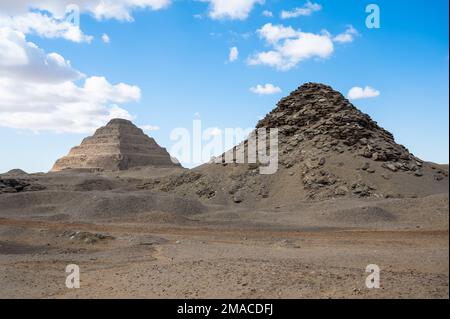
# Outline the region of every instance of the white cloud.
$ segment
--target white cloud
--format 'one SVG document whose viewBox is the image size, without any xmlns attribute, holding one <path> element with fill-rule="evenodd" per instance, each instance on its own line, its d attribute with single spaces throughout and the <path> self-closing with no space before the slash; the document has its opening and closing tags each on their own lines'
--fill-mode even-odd
<svg viewBox="0 0 450 319">
<path fill-rule="evenodd" d="M 257 30 L 258 35 L 263 39 L 270 43 L 274 44 L 283 39 L 290 38 L 297 36 L 299 33 L 291 27 L 285 27 L 282 25 L 274 25 L 271 23 L 266 23 L 262 28 Z"/>
<path fill-rule="evenodd" d="M 53 83 L 76 80 L 84 75 L 71 67 L 70 61 L 65 60 L 63 57 L 56 53 L 51 53 L 47 54 L 33 43 L 27 42 L 23 33 L 6 28 L 0 28 L 0 77 L 5 77 L 21 81 L 45 83 Z"/>
<path fill-rule="evenodd" d="M 284 19 L 295 18 L 301 16 L 309 16 L 313 14 L 313 13 L 321 10 L 322 6 L 319 4 L 308 1 L 303 7 L 299 7 L 289 11 L 285 10 L 284 9 L 281 13 L 281 18 Z"/>
<path fill-rule="evenodd" d="M 231 62 L 232 62 L 236 61 L 239 57 L 239 52 L 237 47 L 233 47 L 230 49 L 228 61 Z"/>
<path fill-rule="evenodd" d="M 141 93 L 138 87 L 122 83 L 113 85 L 104 78 L 94 76 L 86 78 L 82 84 L 78 85 L 73 81 L 85 77 L 82 73 L 74 69 L 66 59 L 57 53 L 46 53 L 33 43 L 26 41 L 23 33 L 5 28 L 1 28 L 0 36 L 0 126 L 37 131 L 88 133 L 109 120 L 117 117 L 131 119 L 130 113 L 116 104 L 139 101 Z M 17 53 L 17 59 L 10 58 Z"/>
<path fill-rule="evenodd" d="M 273 17 L 273 13 L 272 12 L 268 10 L 264 10 L 262 13 L 263 16 L 268 17 Z"/>
<path fill-rule="evenodd" d="M 149 125 L 143 125 L 139 127 L 141 128 L 141 129 L 145 131 L 159 131 L 160 129 L 160 127 L 159 126 Z"/>
<path fill-rule="evenodd" d="M 37 10 L 49 12 L 55 18 L 60 19 L 64 17 L 67 9 L 70 5 L 76 5 L 79 9 L 81 13 L 88 13 L 93 15 L 98 19 L 112 19 L 132 21 L 132 11 L 139 9 L 159 10 L 167 7 L 171 4 L 171 0 L 57 0 L 43 0 L 39 1 L 33 0 L 16 0 L 12 1 L 0 1 L 0 11 L 6 15 L 18 15 Z"/>
<path fill-rule="evenodd" d="M 77 42 L 91 42 L 93 38 L 92 36 L 86 35 L 81 31 L 79 27 L 65 20 L 59 20 L 42 13 L 34 12 L 30 12 L 22 15 L 14 16 L 7 16 L 0 13 L 0 27 L 7 27 L 21 32 L 25 34 L 36 34 L 43 37 L 50 38 L 63 38 L 70 41 Z"/>
<path fill-rule="evenodd" d="M 87 78 L 82 86 L 78 86 L 73 82 L 66 82 L 54 84 L 25 83 L 0 77 L 0 126 L 19 129 L 28 129 L 34 131 L 49 131 L 61 133 L 67 132 L 74 133 L 89 133 L 113 118 L 133 119 L 128 111 L 120 107 L 115 103 L 122 103 L 139 100 L 140 94 L 139 88 L 123 84 L 112 85 L 104 77 L 93 77 Z"/>
<path fill-rule="evenodd" d="M 98 19 L 115 19 L 123 21 L 132 21 L 133 19 L 131 12 L 137 9 L 144 9 L 159 10 L 167 7 L 171 4 L 171 0 L 93 0 L 89 1 L 82 1 L 85 2 L 91 2 L 91 4 L 87 4 L 83 9 L 92 13 Z M 67 0 L 68 2 L 72 2 L 72 0 Z"/>
<path fill-rule="evenodd" d="M 103 33 L 101 38 L 104 43 L 110 43 L 110 37 L 105 33 Z"/>
<path fill-rule="evenodd" d="M 209 17 L 213 19 L 222 19 L 241 20 L 245 20 L 256 4 L 264 4 L 266 0 L 200 0 L 203 2 L 210 2 Z"/>
<path fill-rule="evenodd" d="M 3 67 L 9 66 L 12 67 L 22 66 L 27 64 L 29 60 L 25 48 L 21 45 L 25 42 L 25 38 L 22 33 L 12 31 L 11 29 L 1 28 L 0 31 L 0 65 Z"/>
<path fill-rule="evenodd" d="M 348 25 L 346 30 L 342 33 L 338 35 L 333 38 L 333 41 L 340 43 L 349 43 L 354 41 L 354 37 L 359 35 L 359 33 L 352 25 Z"/>
<path fill-rule="evenodd" d="M 259 85 L 250 88 L 250 91 L 256 94 L 263 95 L 270 95 L 279 93 L 282 91 L 281 88 L 278 87 L 273 85 L 274 84 L 266 84 L 264 85 Z"/>
<path fill-rule="evenodd" d="M 34 34 L 48 38 L 62 38 L 76 42 L 91 42 L 94 37 L 84 34 L 76 24 L 66 20 L 66 10 L 68 5 L 77 5 L 81 13 L 91 14 L 97 19 L 112 19 L 132 21 L 132 11 L 138 9 L 159 10 L 169 5 L 171 0 L 68 0 L 52 1 L 17 0 L 13 1 L 0 1 L 0 126 L 19 129 L 29 129 L 37 132 L 42 131 L 88 133 L 113 118 L 133 119 L 132 114 L 117 104 L 140 101 L 141 88 L 123 83 L 112 84 L 102 76 L 86 76 L 72 67 L 70 62 L 57 53 L 47 53 L 32 42 L 27 42 L 25 34 Z M 102 40 L 106 43 L 110 38 L 104 33 Z"/>
<path fill-rule="evenodd" d="M 137 9 L 143 9 L 160 10 L 170 5 L 171 0 L 60 0 L 56 1 L 48 0 L 37 1 L 33 0 L 16 0 L 14 1 L 0 1 L 0 27 L 8 27 L 26 34 L 36 34 L 43 37 L 52 38 L 62 38 L 76 42 L 91 42 L 93 37 L 83 33 L 78 26 L 71 22 L 66 20 L 66 9 L 75 7 L 82 13 L 87 13 L 93 15 L 97 20 L 108 19 L 114 19 L 122 21 L 133 21 L 132 12 Z"/>
<path fill-rule="evenodd" d="M 348 94 L 348 98 L 352 100 L 353 100 L 378 97 L 380 95 L 380 91 L 376 90 L 370 86 L 366 86 L 365 88 L 358 87 L 354 87 L 349 90 Z"/>
<path fill-rule="evenodd" d="M 273 67 L 283 71 L 292 69 L 302 61 L 313 58 L 329 58 L 334 51 L 334 45 L 329 33 L 325 32 L 318 34 L 297 31 L 290 27 L 286 27 L 279 25 L 267 24 L 258 30 L 258 34 L 272 47 L 272 50 L 256 53 L 247 60 L 248 65 L 265 65 Z"/>
</svg>

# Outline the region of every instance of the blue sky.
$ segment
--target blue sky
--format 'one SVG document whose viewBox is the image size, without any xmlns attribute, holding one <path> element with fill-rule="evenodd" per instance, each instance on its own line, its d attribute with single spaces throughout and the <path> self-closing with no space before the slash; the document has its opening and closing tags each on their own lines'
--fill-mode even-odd
<svg viewBox="0 0 450 319">
<path fill-rule="evenodd" d="M 121 8 L 132 15 L 134 21 L 122 21 L 117 17 L 98 17 L 98 11 L 81 8 L 80 27 L 82 33 L 93 37 L 91 41 L 75 41 L 63 35 L 51 35 L 38 31 L 18 30 L 30 41 L 47 54 L 55 52 L 71 63 L 69 67 L 84 74 L 85 78 L 69 79 L 76 85 L 81 86 L 87 77 L 102 76 L 112 85 L 120 83 L 139 88 L 138 98 L 129 87 L 114 100 L 104 102 L 116 104 L 130 115 L 136 124 L 158 126 L 159 130 L 147 131 L 161 145 L 169 149 L 174 142 L 168 137 L 175 127 L 191 128 L 195 114 L 199 114 L 205 128 L 254 127 L 258 119 L 274 108 L 277 101 L 305 82 L 324 82 L 346 95 L 352 87 L 369 87 L 378 92 L 377 96 L 356 99 L 351 102 L 395 135 L 397 141 L 422 159 L 448 164 L 449 96 L 448 1 L 344 1 L 319 0 L 310 2 L 321 8 L 284 20 L 280 15 L 283 10 L 293 12 L 295 8 L 308 8 L 307 1 L 249 0 L 255 4 L 246 12 L 229 14 L 217 7 L 215 16 L 213 4 L 202 1 L 172 1 L 161 8 Z M 78 127 L 67 130 L 32 121 L 29 128 L 18 119 L 8 121 L 13 113 L 0 98 L 0 145 L 1 153 L 0 172 L 19 167 L 31 172 L 49 170 L 56 159 L 66 154 L 72 146 L 78 145 L 94 122 L 105 122 L 107 117 L 91 120 L 98 113 L 78 114 L 81 123 L 90 122 L 77 132 Z M 302 56 L 286 69 L 281 66 L 264 64 L 252 65 L 249 61 L 259 53 L 278 50 L 290 39 L 282 37 L 274 46 L 258 31 L 269 23 L 279 31 L 289 27 L 296 32 L 291 39 L 301 38 L 300 32 L 324 37 L 332 42 L 332 51 L 320 47 L 311 51 L 310 56 Z M 380 6 L 380 29 L 367 29 L 365 22 L 367 15 L 364 8 L 372 2 Z M 0 8 L 0 27 L 5 16 L 12 18 L 27 14 L 23 9 L 11 8 L 4 4 Z M 250 88 L 268 83 L 280 88 L 281 92 L 263 95 L 252 92 Z M 14 76 L 15 69 L 5 67 L 5 71 L 0 73 L 0 87 Z M 333 40 L 350 29 L 355 30 L 348 41 Z M 238 48 L 239 56 L 235 61 L 228 61 L 231 47 Z M 49 6 L 43 15 L 57 18 L 57 10 Z M 102 34 L 107 34 L 111 42 L 105 44 L 101 39 Z M 64 121 L 65 112 L 50 121 Z M 14 30 L 14 23 L 3 22 L 3 26 Z M 32 117 L 37 106 L 33 104 L 33 111 L 23 113 Z M 20 86 L 15 82 L 16 94 L 21 95 Z M 11 37 L 10 33 L 4 33 L 4 37 Z"/>
</svg>

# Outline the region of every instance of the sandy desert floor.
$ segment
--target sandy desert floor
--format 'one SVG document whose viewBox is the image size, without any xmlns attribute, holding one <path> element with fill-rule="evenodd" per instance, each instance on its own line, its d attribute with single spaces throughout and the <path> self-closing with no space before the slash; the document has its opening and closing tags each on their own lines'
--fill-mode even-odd
<svg viewBox="0 0 450 319">
<path fill-rule="evenodd" d="M 448 193 L 423 199 L 383 200 L 363 204 L 355 200 L 342 202 L 337 206 L 346 208 L 335 212 L 336 202 L 307 203 L 304 207 L 269 208 L 265 211 L 229 211 L 225 210 L 185 217 L 153 213 L 127 219 L 113 219 L 84 222 L 64 221 L 49 217 L 0 216 L 0 298 L 449 298 L 449 262 Z M 79 264 L 81 276 L 81 289 L 68 289 L 65 285 L 66 276 L 65 267 L 69 264 Z M 364 282 L 369 274 L 365 271 L 368 264 L 377 264 L 381 270 L 381 289 L 367 289 Z M 355 211 L 360 216 L 359 223 L 350 224 L 345 217 L 353 221 Z M 381 212 L 369 207 L 385 207 Z M 431 216 L 425 223 L 423 215 Z M 334 221 L 343 220 L 344 226 Z"/>
</svg>

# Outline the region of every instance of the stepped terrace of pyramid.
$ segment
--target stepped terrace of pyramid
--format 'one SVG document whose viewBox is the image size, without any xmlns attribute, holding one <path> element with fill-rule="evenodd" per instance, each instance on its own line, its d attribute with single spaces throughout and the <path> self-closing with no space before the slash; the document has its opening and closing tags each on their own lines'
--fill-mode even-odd
<svg viewBox="0 0 450 319">
<path fill-rule="evenodd" d="M 147 166 L 179 166 L 171 158 L 168 152 L 157 144 L 154 139 L 144 134 L 144 132 L 130 121 L 122 119 L 113 119 L 107 125 L 96 130 L 95 135 L 85 138 L 79 146 L 72 148 L 68 155 L 56 161 L 51 171 L 60 171 L 68 169 L 91 169 L 111 171 L 126 170 L 134 167 Z"/>
</svg>

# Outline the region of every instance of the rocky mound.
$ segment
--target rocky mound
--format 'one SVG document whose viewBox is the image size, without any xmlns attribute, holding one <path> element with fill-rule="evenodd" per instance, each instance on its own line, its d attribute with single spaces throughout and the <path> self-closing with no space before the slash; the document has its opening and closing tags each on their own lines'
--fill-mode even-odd
<svg viewBox="0 0 450 319">
<path fill-rule="evenodd" d="M 366 114 L 362 113 L 341 94 L 328 86 L 314 83 L 307 83 L 279 102 L 274 110 L 258 123 L 257 128 L 279 128 L 280 164 L 287 168 L 298 166 L 301 170 L 301 175 L 305 189 L 310 190 L 310 197 L 316 197 L 321 194 L 327 197 L 334 195 L 345 195 L 350 192 L 359 196 L 382 196 L 387 194 L 377 194 L 379 190 L 374 183 L 372 174 L 380 175 L 384 179 L 388 180 L 399 171 L 415 177 L 422 177 L 426 174 L 432 175 L 432 180 L 440 182 L 448 177 L 448 173 L 435 166 L 430 166 L 433 172 L 429 172 L 424 167 L 424 162 L 412 154 L 402 145 L 396 143 L 392 134 L 381 127 Z M 357 162 L 360 178 L 350 182 L 347 177 L 337 172 L 349 169 Z M 423 182 L 418 179 L 412 179 L 412 183 L 418 185 Z M 443 190 L 448 189 L 448 183 L 438 183 L 444 185 Z"/>
<path fill-rule="evenodd" d="M 174 167 L 180 165 L 173 162 L 168 152 L 157 144 L 154 139 L 149 137 L 140 129 L 131 122 L 127 120 L 119 119 L 113 119 L 105 126 L 98 129 L 93 136 L 85 138 L 79 146 L 72 148 L 68 155 L 56 161 L 51 171 L 59 171 L 67 169 L 81 169 L 115 171 L 128 169 L 133 167 L 148 166 Z"/>
<path fill-rule="evenodd" d="M 394 162 L 397 169 L 417 171 L 420 167 L 421 161 L 413 156 L 405 147 L 396 143 L 392 134 L 377 125 L 368 115 L 361 112 L 355 107 L 341 94 L 330 87 L 322 84 L 309 83 L 304 85 L 279 102 L 276 108 L 257 124 L 257 128 L 278 128 L 280 132 L 280 143 L 283 148 L 284 154 L 302 150 L 307 146 L 321 150 L 325 153 L 335 152 L 339 153 L 348 152 L 360 155 L 375 161 L 388 162 Z"/>
<path fill-rule="evenodd" d="M 9 178 L 0 178 L 0 194 L 5 193 L 17 193 L 22 192 L 37 191 L 45 189 L 45 187 L 37 183 L 33 180 L 29 180 Z"/>
<path fill-rule="evenodd" d="M 15 176 L 19 176 L 28 175 L 28 173 L 20 169 L 13 169 L 1 175 Z"/>
<path fill-rule="evenodd" d="M 283 204 L 308 199 L 324 199 L 342 197 L 413 197 L 448 192 L 448 172 L 437 165 L 425 162 L 411 154 L 405 147 L 396 143 L 392 134 L 382 128 L 366 114 L 362 113 L 345 98 L 342 94 L 323 84 L 306 83 L 278 103 L 276 108 L 257 124 L 257 128 L 279 128 L 279 144 L 278 148 L 279 168 L 274 175 L 260 175 L 258 168 L 263 164 L 208 163 L 187 174 L 162 180 L 154 184 L 147 183 L 147 187 L 167 191 L 190 192 L 200 197 L 218 202 L 253 203 L 278 203 Z M 238 147 L 246 148 L 249 141 L 246 141 Z"/>
</svg>

